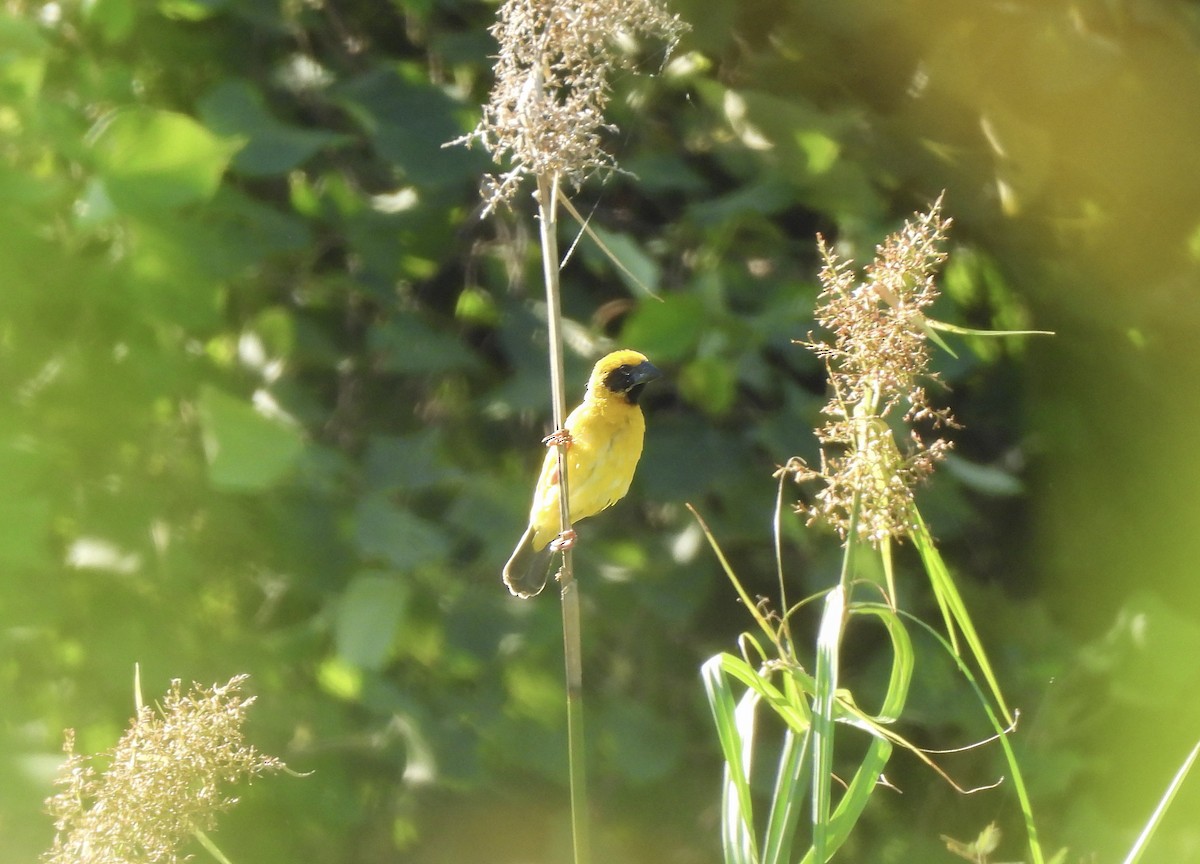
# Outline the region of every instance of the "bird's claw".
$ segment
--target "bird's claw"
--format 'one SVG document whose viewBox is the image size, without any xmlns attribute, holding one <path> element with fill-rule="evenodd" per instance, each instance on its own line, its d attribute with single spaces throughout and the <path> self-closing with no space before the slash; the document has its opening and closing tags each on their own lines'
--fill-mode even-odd
<svg viewBox="0 0 1200 864">
<path fill-rule="evenodd" d="M 561 445 L 568 448 L 572 443 L 573 439 L 569 430 L 564 428 L 556 431 L 543 439 L 542 443 L 548 447 L 557 446 Z"/>
<path fill-rule="evenodd" d="M 551 551 L 555 553 L 565 551 L 573 547 L 577 538 L 576 532 L 572 529 L 568 529 L 562 532 L 551 542 L 550 547 Z"/>
</svg>

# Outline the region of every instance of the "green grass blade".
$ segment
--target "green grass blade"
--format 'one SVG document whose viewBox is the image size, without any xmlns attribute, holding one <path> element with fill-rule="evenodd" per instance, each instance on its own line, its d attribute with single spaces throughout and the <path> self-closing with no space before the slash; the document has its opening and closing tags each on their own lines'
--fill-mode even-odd
<svg viewBox="0 0 1200 864">
<path fill-rule="evenodd" d="M 740 702 L 735 700 L 724 666 L 728 663 L 746 665 L 738 658 L 723 654 L 709 659 L 702 667 L 702 676 L 717 730 L 719 743 L 726 763 L 722 815 L 722 836 L 725 864 L 758 864 L 759 860 L 754 834 L 752 801 L 749 783 L 749 761 L 753 746 L 752 707 L 759 697 L 755 691 L 749 689 Z M 747 713 L 751 715 L 749 725 L 746 721 Z"/>
<path fill-rule="evenodd" d="M 918 529 L 911 535 L 930 580 L 938 603 L 946 619 L 954 654 L 958 656 L 959 650 L 951 620 L 960 631 L 992 694 L 1005 719 L 1005 726 L 1013 725 L 1013 716 L 1006 703 L 981 641 L 973 625 L 969 613 L 949 571 L 935 545 L 931 535 L 919 512 L 913 507 L 912 514 Z"/>
<path fill-rule="evenodd" d="M 746 691 L 738 702 L 735 711 L 736 728 L 742 744 L 742 750 L 740 764 L 745 773 L 738 777 L 737 798 L 736 822 L 731 823 L 738 831 L 737 837 L 750 856 L 749 860 L 755 864 L 761 861 L 756 836 L 750 784 L 753 770 L 753 760 L 755 741 L 755 717 L 760 698 L 755 691 Z"/>
<path fill-rule="evenodd" d="M 590 225 L 590 220 L 584 217 L 573 204 L 567 196 L 559 191 L 558 201 L 578 223 L 585 234 L 594 241 L 606 257 L 639 289 L 653 299 L 663 302 L 663 298 L 657 294 L 638 277 L 609 247 L 600 236 Z"/>
<path fill-rule="evenodd" d="M 1012 723 L 1002 723 L 968 666 L 947 639 L 926 623 L 906 612 L 899 613 L 925 630 L 940 644 L 956 665 L 974 691 L 995 732 L 1004 752 L 1025 824 L 1032 864 L 1045 864 L 1045 859 L 1038 835 L 1033 815 L 1031 802 L 1021 769 L 1011 745 L 1010 734 Z"/>
<path fill-rule="evenodd" d="M 195 828 L 193 835 L 204 849 L 220 864 L 233 864 L 230 861 L 205 832 Z"/>
<path fill-rule="evenodd" d="M 779 647 L 782 654 L 783 646 L 779 646 L 779 638 L 775 629 L 749 595 L 737 577 L 707 524 L 696 509 L 690 504 L 685 504 L 700 526 L 723 570 L 731 582 L 743 604 L 769 639 Z"/>
<path fill-rule="evenodd" d="M 874 737 L 852 780 L 831 817 L 823 857 L 817 858 L 815 844 L 801 860 L 801 864 L 815 864 L 819 861 L 823 864 L 831 858 L 848 838 L 874 792 L 878 787 L 878 782 L 893 750 L 893 745 L 885 739 Z"/>
<path fill-rule="evenodd" d="M 970 335 L 984 337 L 1000 337 L 1030 335 L 1056 335 L 1054 331 L 1036 330 L 984 330 L 963 327 L 925 317 L 924 323 L 929 330 L 939 330 L 961 335 Z"/>
<path fill-rule="evenodd" d="M 1174 776 L 1144 828 L 1127 856 L 1124 860 L 1124 864 L 1136 864 L 1140 859 L 1180 787 L 1200 754 L 1200 742 L 1198 742 Z"/>
<path fill-rule="evenodd" d="M 785 864 L 789 860 L 794 836 L 805 798 L 806 769 L 809 735 L 798 736 L 789 729 L 786 734 L 779 764 L 763 846 L 764 864 Z"/>
<path fill-rule="evenodd" d="M 810 734 L 798 735 L 790 728 L 785 734 L 783 749 L 780 758 L 763 847 L 763 864 L 786 864 L 790 859 L 793 841 L 805 799 Z"/>
<path fill-rule="evenodd" d="M 814 701 L 813 708 L 814 760 L 812 787 L 813 852 L 817 861 L 826 861 L 829 841 L 834 734 L 833 714 L 838 683 L 840 644 L 844 625 L 845 607 L 845 592 L 842 585 L 838 585 L 827 595 L 818 634 Z"/>
<path fill-rule="evenodd" d="M 727 654 L 721 655 L 723 672 L 736 679 L 758 694 L 792 730 L 800 734 L 807 734 L 812 724 L 812 716 L 805 698 L 791 698 L 778 689 L 765 677 L 751 668 L 742 659 Z M 788 667 L 790 673 L 803 692 L 812 693 L 816 687 L 813 679 L 800 670 Z"/>
<path fill-rule="evenodd" d="M 882 705 L 874 721 L 881 724 L 894 722 L 901 716 L 912 679 L 915 662 L 915 655 L 910 637 L 902 619 L 892 607 L 876 604 L 851 604 L 850 615 L 870 615 L 879 619 L 886 629 L 892 644 L 893 660 L 887 691 Z"/>
<path fill-rule="evenodd" d="M 829 818 L 824 844 L 819 850 L 815 841 L 804 862 L 827 862 L 847 840 L 877 788 L 880 779 L 894 749 L 893 742 L 877 735 L 872 740 L 853 778 Z M 900 714 L 904 705 L 912 678 L 915 656 L 907 630 L 899 616 L 887 606 L 872 604 L 856 605 L 850 608 L 850 614 L 866 614 L 876 616 L 887 629 L 893 645 L 893 665 L 887 693 L 876 722 L 889 722 Z M 868 728 L 855 723 L 860 728 Z"/>
</svg>

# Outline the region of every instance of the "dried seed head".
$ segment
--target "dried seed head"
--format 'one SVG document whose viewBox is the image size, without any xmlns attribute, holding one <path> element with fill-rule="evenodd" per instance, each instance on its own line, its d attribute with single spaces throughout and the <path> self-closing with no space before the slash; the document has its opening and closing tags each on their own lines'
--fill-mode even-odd
<svg viewBox="0 0 1200 864">
<path fill-rule="evenodd" d="M 830 419 L 816 432 L 822 446 L 822 464 L 819 470 L 802 464 L 792 469 L 798 482 L 813 480 L 824 484 L 812 503 L 799 505 L 811 521 L 824 520 L 846 538 L 852 529 L 861 538 L 876 544 L 889 537 L 901 537 L 909 532 L 913 490 L 952 446 L 940 437 L 928 443 L 911 427 L 905 447 L 898 445 L 891 423 L 929 422 L 934 428 L 955 425 L 948 409 L 932 409 L 921 381 L 930 379 L 925 309 L 938 297 L 934 272 L 947 256 L 941 249 L 950 221 L 942 219 L 940 198 L 927 213 L 919 214 L 877 248 L 874 262 L 868 266 L 860 283 L 849 262 L 840 261 L 821 239 L 820 248 L 825 262 L 819 277 L 822 287 L 816 320 L 833 335 L 831 341 L 809 339 L 803 343 L 826 362 L 833 394 L 823 413 Z"/>
<path fill-rule="evenodd" d="M 56 835 L 51 849 L 42 856 L 43 864 L 126 864 L 143 861 L 171 863 L 181 860 L 180 847 L 198 830 L 210 830 L 217 814 L 237 801 L 224 790 L 237 781 L 284 768 L 283 763 L 243 744 L 242 725 L 253 698 L 243 698 L 240 692 L 247 676 L 237 676 L 224 685 L 206 689 L 196 685 L 184 696 L 177 679 L 158 710 L 144 706 L 115 747 L 92 760 L 74 752 L 74 734 L 68 729 L 64 746 L 67 757 L 56 782 L 60 790 L 46 802 L 55 821 Z M 108 766 L 101 774 L 90 764 L 97 759 Z"/>
<path fill-rule="evenodd" d="M 672 45 L 686 26 L 653 0 L 506 0 L 491 31 L 501 46 L 495 65 L 495 83 L 479 126 L 460 142 L 479 141 L 499 165 L 509 165 L 508 171 L 486 178 L 483 194 L 489 210 L 511 199 L 524 176 L 562 177 L 577 185 L 594 171 L 615 167 L 613 161 L 601 146 L 602 131 L 611 129 L 603 120 L 610 96 L 608 76 L 611 69 L 631 67 L 630 55 L 619 47 L 622 42 L 641 37 L 661 39 Z"/>
</svg>

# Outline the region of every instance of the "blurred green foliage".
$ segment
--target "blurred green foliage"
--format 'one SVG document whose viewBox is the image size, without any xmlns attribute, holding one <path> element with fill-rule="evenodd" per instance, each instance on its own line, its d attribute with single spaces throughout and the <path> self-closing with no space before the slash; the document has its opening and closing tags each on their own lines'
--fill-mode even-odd
<svg viewBox="0 0 1200 864">
<path fill-rule="evenodd" d="M 249 789 L 216 838 L 235 861 L 427 862 L 560 860 L 567 849 L 559 615 L 552 596 L 517 603 L 500 586 L 499 570 L 521 530 L 549 411 L 540 293 L 528 211 L 478 221 L 481 154 L 443 144 L 470 129 L 488 89 L 493 5 L 461 0 L 289 3 L 249 0 L 17 2 L 0 12 L 0 651 L 0 859 L 31 861 L 52 836 L 42 809 L 64 727 L 77 728 L 82 752 L 110 747 L 131 714 L 134 662 L 149 695 L 175 677 L 209 683 L 251 673 L 251 741 L 312 776 L 272 778 Z M 1024 710 L 1020 734 L 1045 842 L 1110 861 L 1126 848 L 1200 728 L 1195 652 L 1200 640 L 1197 353 L 1200 22 L 1193 4 L 1163 0 L 1003 3 L 679 0 L 692 31 L 657 75 L 616 81 L 614 154 L 629 171 L 582 189 L 574 201 L 660 302 L 647 298 L 585 238 L 563 276 L 575 396 L 602 339 L 643 350 L 670 374 L 646 394 L 647 448 L 631 498 L 583 528 L 580 556 L 599 861 L 715 861 L 719 759 L 698 677 L 698 666 L 748 625 L 682 504 L 698 505 L 752 590 L 772 593 L 772 468 L 794 454 L 812 456 L 823 370 L 796 344 L 812 326 L 816 232 L 861 261 L 900 219 L 946 190 L 955 241 L 940 318 L 974 326 L 1054 328 L 1055 340 L 964 345 L 941 369 L 959 420 L 958 456 L 921 503 L 948 556 L 975 588 L 969 599 L 1010 700 Z M 906 792 L 883 803 L 844 852 L 848 860 L 941 860 L 940 834 L 971 838 L 993 818 L 1019 837 L 1010 792 L 960 797 L 921 767 L 899 761 L 887 775 Z M 920 643 L 905 735 L 933 747 L 951 747 L 988 734 L 963 684 Z M 785 554 L 800 597 L 833 582 L 834 544 L 788 519 Z M 1200 844 L 1194 820 L 1175 814 L 1150 860 L 1187 861 Z M 999 756 L 985 749 L 946 760 L 965 786 L 994 780 Z M 845 649 L 861 676 L 886 674 L 870 640 Z M 909 608 L 930 608 L 915 583 L 903 588 Z M 1178 813 L 1196 812 L 1194 788 L 1176 802 Z"/>
</svg>

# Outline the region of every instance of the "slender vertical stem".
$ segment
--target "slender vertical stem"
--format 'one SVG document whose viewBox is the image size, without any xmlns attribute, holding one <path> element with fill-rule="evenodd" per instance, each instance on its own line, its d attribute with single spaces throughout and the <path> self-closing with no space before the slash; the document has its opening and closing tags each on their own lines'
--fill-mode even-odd
<svg viewBox="0 0 1200 864">
<path fill-rule="evenodd" d="M 563 352 L 557 235 L 557 195 L 558 177 L 538 176 L 537 196 L 539 219 L 540 243 L 542 252 L 543 274 L 546 290 L 548 329 L 548 342 L 553 418 L 556 432 L 564 429 L 566 414 Z M 561 530 L 566 531 L 571 527 L 566 459 L 567 445 L 566 440 L 559 440 L 557 447 Z M 564 578 L 570 576 L 570 554 L 568 549 L 564 554 Z"/>
<path fill-rule="evenodd" d="M 813 723 L 815 745 L 812 806 L 814 859 L 823 863 L 829 853 L 829 833 L 832 808 L 832 772 L 835 738 L 835 727 L 832 717 L 840 673 L 840 647 L 847 619 L 847 606 L 851 601 L 857 554 L 862 541 L 858 536 L 863 492 L 856 489 L 852 498 L 839 582 L 827 596 L 818 634 Z M 876 415 L 878 404 L 878 391 L 872 388 L 852 410 L 852 416 L 861 420 L 855 431 L 855 448 L 864 453 L 876 450 L 870 436 L 880 434 L 872 427 L 870 418 Z"/>
<path fill-rule="evenodd" d="M 559 573 L 561 592 L 568 722 L 569 774 L 575 864 L 587 864 L 590 860 L 590 828 L 587 802 L 583 716 L 581 628 L 578 586 L 574 579 L 572 553 L 569 549 L 563 551 L 563 563 Z M 564 429 L 566 416 L 559 282 L 559 262 L 556 221 L 557 215 L 558 177 L 538 176 L 537 197 L 544 279 L 546 288 L 550 368 L 554 423 L 556 431 Z M 571 526 L 565 441 L 558 441 L 557 450 L 561 530 L 567 531 Z"/>
<path fill-rule="evenodd" d="M 587 864 L 590 860 L 590 825 L 587 794 L 585 762 L 586 751 L 584 738 L 580 609 L 578 583 L 573 580 L 564 580 L 561 591 L 566 673 L 568 721 L 569 777 L 571 799 L 574 857 L 575 864 Z"/>
</svg>

